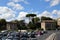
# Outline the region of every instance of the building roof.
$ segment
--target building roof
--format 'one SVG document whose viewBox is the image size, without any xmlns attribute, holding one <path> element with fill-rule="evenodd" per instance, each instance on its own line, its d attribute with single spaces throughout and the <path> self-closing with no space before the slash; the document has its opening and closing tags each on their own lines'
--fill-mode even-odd
<svg viewBox="0 0 60 40">
<path fill-rule="evenodd" d="M 59 20 L 60 20 L 60 18 L 56 19 Z"/>
<path fill-rule="evenodd" d="M 56 22 L 53 20 L 44 20 L 41 22 Z"/>
</svg>

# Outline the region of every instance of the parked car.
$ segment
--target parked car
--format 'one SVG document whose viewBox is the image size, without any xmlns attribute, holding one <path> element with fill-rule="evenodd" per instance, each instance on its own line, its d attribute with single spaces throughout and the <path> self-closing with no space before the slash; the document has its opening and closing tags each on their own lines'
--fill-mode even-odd
<svg viewBox="0 0 60 40">
<path fill-rule="evenodd" d="M 0 33 L 0 40 L 3 36 L 2 33 Z"/>
<path fill-rule="evenodd" d="M 21 36 L 21 38 L 29 38 L 28 33 L 24 32 Z"/>
<path fill-rule="evenodd" d="M 26 38 L 22 38 L 19 40 L 29 40 Z"/>
<path fill-rule="evenodd" d="M 32 38 L 36 38 L 35 34 L 36 36 L 36 33 L 34 31 L 32 32 L 31 33 L 30 37 Z"/>
<path fill-rule="evenodd" d="M 9 36 L 6 40 L 12 40 L 13 38 L 13 36 Z"/>
</svg>

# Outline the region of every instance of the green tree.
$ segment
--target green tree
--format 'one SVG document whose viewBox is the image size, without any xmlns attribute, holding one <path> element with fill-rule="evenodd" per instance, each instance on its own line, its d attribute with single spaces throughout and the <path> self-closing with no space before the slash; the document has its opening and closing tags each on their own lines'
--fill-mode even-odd
<svg viewBox="0 0 60 40">
<path fill-rule="evenodd" d="M 34 24 L 35 29 L 40 29 L 41 27 L 40 18 L 38 17 L 36 17 L 32 19 L 32 21 Z"/>
<path fill-rule="evenodd" d="M 35 14 L 28 14 L 25 16 L 29 18 L 29 22 L 31 19 L 32 18 L 36 16 L 36 14 Z"/>
<path fill-rule="evenodd" d="M 20 22 L 19 20 L 17 24 L 18 28 L 19 29 L 21 30 L 22 29 L 27 29 L 27 28 L 25 24 L 24 20 L 20 20 Z"/>
<path fill-rule="evenodd" d="M 40 21 L 39 17 L 36 17 L 31 20 L 33 21 L 31 22 L 36 23 Z"/>
<path fill-rule="evenodd" d="M 35 24 L 34 25 L 31 21 L 30 23 L 29 21 L 28 28 L 34 30 L 36 29 Z"/>
<path fill-rule="evenodd" d="M 42 23 L 39 22 L 35 23 L 36 30 L 37 29 L 41 29 L 41 24 Z"/>
<path fill-rule="evenodd" d="M 32 19 L 37 15 L 35 14 L 28 14 L 25 16 L 29 18 L 29 23 L 27 28 L 30 29 L 35 29 L 35 25 L 34 27 L 35 24 L 33 24 Z M 31 20 L 31 21 L 30 22 L 30 20 Z"/>
<path fill-rule="evenodd" d="M 4 19 L 0 19 L 0 30 L 6 30 L 6 20 Z"/>
</svg>

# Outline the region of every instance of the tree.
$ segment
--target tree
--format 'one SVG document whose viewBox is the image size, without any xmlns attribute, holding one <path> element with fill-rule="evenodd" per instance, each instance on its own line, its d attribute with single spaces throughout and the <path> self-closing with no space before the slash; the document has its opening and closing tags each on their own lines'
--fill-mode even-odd
<svg viewBox="0 0 60 40">
<path fill-rule="evenodd" d="M 17 24 L 18 28 L 19 29 L 21 30 L 22 29 L 27 29 L 27 28 L 25 24 L 24 20 L 20 20 L 20 22 L 19 20 Z"/>
<path fill-rule="evenodd" d="M 36 29 L 35 23 L 34 25 L 31 21 L 30 23 L 29 21 L 28 28 L 33 30 Z"/>
<path fill-rule="evenodd" d="M 36 17 L 32 19 L 32 21 L 34 25 L 35 29 L 37 29 L 41 28 L 41 25 L 39 17 Z"/>
<path fill-rule="evenodd" d="M 37 15 L 35 14 L 27 14 L 26 17 L 28 17 L 30 22 L 29 22 L 28 27 L 28 29 L 35 29 L 35 24 L 33 24 L 32 19 Z M 30 20 L 31 20 L 32 21 L 30 21 Z"/>
<path fill-rule="evenodd" d="M 0 19 L 0 30 L 6 30 L 6 20 L 4 19 Z"/>
<path fill-rule="evenodd" d="M 39 17 L 36 17 L 31 20 L 33 21 L 31 22 L 36 23 L 40 21 Z"/>
<path fill-rule="evenodd" d="M 37 29 L 41 29 L 41 24 L 42 23 L 39 22 L 35 23 L 36 30 Z"/>
<path fill-rule="evenodd" d="M 29 18 L 29 22 L 31 19 L 32 18 L 36 16 L 36 14 L 35 14 L 28 14 L 25 16 Z"/>
</svg>

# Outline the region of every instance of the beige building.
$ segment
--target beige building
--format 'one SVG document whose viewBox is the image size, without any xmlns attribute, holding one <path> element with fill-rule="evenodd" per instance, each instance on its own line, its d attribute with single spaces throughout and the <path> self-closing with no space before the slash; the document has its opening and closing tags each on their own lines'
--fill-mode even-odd
<svg viewBox="0 0 60 40">
<path fill-rule="evenodd" d="M 7 30 L 16 30 L 17 28 L 17 23 L 9 22 L 7 22 Z"/>
<path fill-rule="evenodd" d="M 58 28 L 60 29 L 60 18 L 58 18 L 57 21 Z"/>
<path fill-rule="evenodd" d="M 52 20 L 43 20 L 41 23 L 41 28 L 45 30 L 56 29 L 56 22 Z"/>
<path fill-rule="evenodd" d="M 60 27 L 60 18 L 57 19 L 57 23 Z"/>
</svg>

